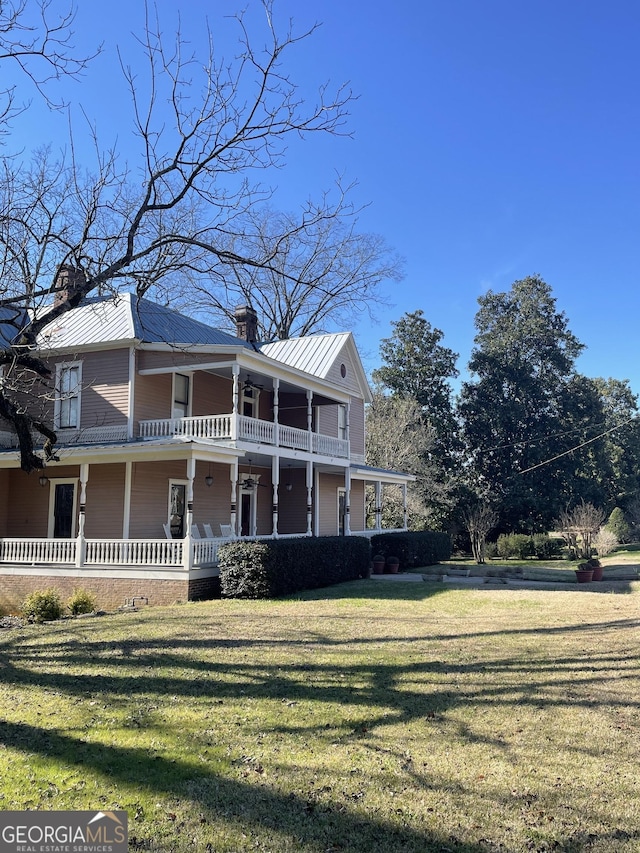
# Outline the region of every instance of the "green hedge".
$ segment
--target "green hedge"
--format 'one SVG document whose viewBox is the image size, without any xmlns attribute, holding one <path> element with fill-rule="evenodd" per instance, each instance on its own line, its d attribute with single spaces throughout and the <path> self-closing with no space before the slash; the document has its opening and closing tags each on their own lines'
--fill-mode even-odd
<svg viewBox="0 0 640 853">
<path fill-rule="evenodd" d="M 442 532 L 424 531 L 408 531 L 395 533 L 383 533 L 374 535 L 371 540 L 372 553 L 398 557 L 400 561 L 400 570 L 437 564 L 451 557 L 451 540 L 448 534 Z"/>
<path fill-rule="evenodd" d="M 362 537 L 302 537 L 293 539 L 232 542 L 221 546 L 219 550 L 219 562 L 221 593 L 223 597 L 259 599 L 277 597 L 307 589 L 312 589 L 369 576 L 370 548 L 369 541 Z"/>
</svg>

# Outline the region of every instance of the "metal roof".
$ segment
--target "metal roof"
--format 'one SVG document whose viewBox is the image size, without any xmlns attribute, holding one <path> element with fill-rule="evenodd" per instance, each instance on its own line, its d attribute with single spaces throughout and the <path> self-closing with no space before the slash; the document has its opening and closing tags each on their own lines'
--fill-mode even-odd
<svg viewBox="0 0 640 853">
<path fill-rule="evenodd" d="M 272 359 L 321 378 L 326 378 L 339 353 L 351 336 L 351 333 L 324 334 L 276 341 L 260 345 L 260 351 Z"/>
<path fill-rule="evenodd" d="M 44 328 L 37 340 L 37 347 L 44 349 L 63 349 L 112 343 L 130 343 L 134 341 L 149 343 L 164 343 L 178 346 L 201 345 L 219 345 L 251 348 L 250 344 L 232 335 L 185 316 L 174 310 L 143 299 L 137 299 L 132 293 L 125 293 L 112 297 L 95 297 L 87 299 L 81 306 L 65 313 Z"/>
</svg>

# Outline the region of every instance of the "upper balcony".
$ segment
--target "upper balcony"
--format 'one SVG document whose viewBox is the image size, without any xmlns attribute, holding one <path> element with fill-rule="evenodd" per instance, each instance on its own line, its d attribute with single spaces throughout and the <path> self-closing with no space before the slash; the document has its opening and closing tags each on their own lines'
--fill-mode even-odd
<svg viewBox="0 0 640 853">
<path fill-rule="evenodd" d="M 139 422 L 139 439 L 201 439 L 235 445 L 239 443 L 286 448 L 334 458 L 349 459 L 349 441 L 277 423 L 237 414 L 225 414 L 196 417 L 145 420 Z M 128 441 L 126 424 L 75 430 L 66 429 L 58 431 L 58 442 L 60 446 L 110 443 L 114 442 L 123 443 Z M 17 436 L 9 431 L 0 431 L 0 447 L 17 448 Z M 41 442 L 42 437 L 34 434 L 34 439 Z"/>
<path fill-rule="evenodd" d="M 140 437 L 144 439 L 172 438 L 206 439 L 215 441 L 234 442 L 244 442 L 303 451 L 314 454 L 349 459 L 349 441 L 273 422 L 236 414 L 225 414 L 199 417 L 192 417 L 146 420 L 139 423 Z"/>
</svg>

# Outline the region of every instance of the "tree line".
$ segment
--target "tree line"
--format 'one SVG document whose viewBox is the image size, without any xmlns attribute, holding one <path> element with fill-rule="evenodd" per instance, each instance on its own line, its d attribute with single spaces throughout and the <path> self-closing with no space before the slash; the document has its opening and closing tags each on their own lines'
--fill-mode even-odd
<svg viewBox="0 0 640 853">
<path fill-rule="evenodd" d="M 404 448 L 393 457 L 418 477 L 410 489 L 411 526 L 467 531 L 473 539 L 480 507 L 486 513 L 482 526 L 499 533 L 535 533 L 553 530 L 563 515 L 582 502 L 609 514 L 616 507 L 630 519 L 640 521 L 640 423 L 637 398 L 626 380 L 590 378 L 576 371 L 576 360 L 584 346 L 570 330 L 567 316 L 558 309 L 550 286 L 537 274 L 515 282 L 507 292 L 489 291 L 480 298 L 475 321 L 476 336 L 468 367 L 469 376 L 455 396 L 450 382 L 458 376 L 457 355 L 443 344 L 443 332 L 432 327 L 421 310 L 406 314 L 393 325 L 393 334 L 381 344 L 381 366 L 373 372 L 374 400 L 368 411 L 369 464 L 382 464 L 384 435 L 394 434 L 394 442 Z M 389 514 L 399 510 L 390 500 Z"/>
</svg>

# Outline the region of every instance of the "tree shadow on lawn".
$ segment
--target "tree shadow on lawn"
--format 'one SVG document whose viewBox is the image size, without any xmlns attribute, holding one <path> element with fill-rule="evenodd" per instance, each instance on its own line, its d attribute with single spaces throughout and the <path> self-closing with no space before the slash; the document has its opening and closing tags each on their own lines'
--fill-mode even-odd
<svg viewBox="0 0 640 853">
<path fill-rule="evenodd" d="M 527 678 L 521 678 L 524 655 L 467 661 L 415 660 L 376 662 L 374 648 L 393 639 L 365 638 L 359 642 L 372 644 L 372 661 L 344 657 L 338 670 L 333 662 L 298 661 L 298 645 L 267 666 L 257 652 L 255 661 L 207 660 L 206 654 L 226 646 L 213 638 L 193 642 L 186 638 L 127 639 L 128 653 L 108 657 L 110 643 L 73 638 L 50 645 L 39 645 L 36 633 L 34 649 L 23 635 L 1 644 L 0 683 L 18 687 L 34 686 L 86 700 L 88 727 L 93 713 L 87 701 L 96 696 L 113 709 L 139 699 L 171 711 L 167 697 L 208 702 L 221 714 L 249 700 L 272 700 L 283 709 L 270 731 L 326 741 L 357 740 L 364 748 L 376 749 L 378 727 L 418 722 L 436 738 L 449 713 L 465 706 L 528 706 L 548 710 L 571 707 L 599 708 L 589 692 L 612 684 L 602 704 L 608 709 L 640 709 L 640 702 L 617 701 L 614 687 L 627 679 L 640 679 L 640 661 L 624 652 L 617 655 L 605 650 L 552 658 L 526 653 Z M 119 783 L 196 801 L 209 821 L 240 823 L 248 828 L 272 828 L 315 849 L 321 843 L 324 849 L 479 853 L 487 848 L 433 832 L 425 833 L 351 810 L 336 792 L 329 806 L 315 808 L 303 793 L 286 794 L 264 784 L 252 784 L 220 775 L 202 763 L 202 743 L 193 737 L 194 762 L 169 760 L 146 749 L 93 743 L 52 729 L 9 721 L 0 723 L 0 744 L 58 760 L 71 767 L 86 766 Z M 637 635 L 639 620 L 621 620 L 600 625 L 553 626 L 550 633 L 583 632 L 585 643 L 597 644 L 596 628 L 629 632 L 629 648 Z M 332 727 L 314 723 L 308 703 L 326 704 L 341 709 Z M 446 790 L 445 783 L 433 777 L 421 780 L 425 787 Z M 339 654 L 344 644 L 324 638 L 323 655 L 334 645 Z M 440 640 L 456 644 L 470 635 L 440 636 Z M 472 743 L 479 736 L 471 730 L 458 732 L 461 738 Z M 538 630 L 488 632 L 497 637 L 506 633 L 532 635 Z M 81 671 L 97 662 L 105 664 L 94 674 Z M 496 736 L 490 741 L 495 748 L 509 748 Z M 311 647 L 315 641 L 310 635 L 303 642 Z M 249 652 L 257 641 L 246 641 Z M 494 681 L 482 677 L 488 670 Z M 79 673 L 65 672 L 71 666 Z"/>
<path fill-rule="evenodd" d="M 252 848 L 251 832 L 265 829 L 289 836 L 291 849 L 299 850 L 303 844 L 316 851 L 321 844 L 322 849 L 427 853 L 446 850 L 452 853 L 483 853 L 487 848 L 433 832 L 418 832 L 407 826 L 396 825 L 346 810 L 344 802 L 337 801 L 331 806 L 315 806 L 306 797 L 292 794 L 286 795 L 264 785 L 255 785 L 223 777 L 198 765 L 149 755 L 149 750 L 91 743 L 52 731 L 24 724 L 0 722 L 0 743 L 30 753 L 37 753 L 76 769 L 89 768 L 105 777 L 105 787 L 114 782 L 141 790 L 197 801 L 202 811 L 200 822 L 241 823 L 247 837 L 247 849 Z M 176 825 L 176 849 L 182 841 L 181 849 L 193 849 L 190 837 L 179 839 L 181 827 Z M 153 839 L 136 840 L 133 845 L 153 849 Z M 130 815 L 130 838 L 136 831 Z M 186 828 L 185 833 L 190 836 L 194 828 Z"/>
</svg>

